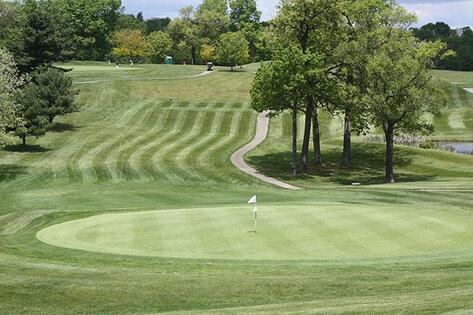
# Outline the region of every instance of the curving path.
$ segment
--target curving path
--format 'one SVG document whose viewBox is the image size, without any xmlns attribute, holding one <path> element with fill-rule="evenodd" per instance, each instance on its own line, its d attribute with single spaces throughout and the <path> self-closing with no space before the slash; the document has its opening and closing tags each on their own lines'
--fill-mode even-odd
<svg viewBox="0 0 473 315">
<path fill-rule="evenodd" d="M 145 81 L 156 80 L 174 80 L 189 79 L 201 77 L 211 74 L 214 71 L 205 71 L 202 73 L 190 76 L 178 77 L 162 78 L 164 77 L 154 78 L 147 78 L 141 77 L 129 78 L 109 79 L 104 80 L 82 81 L 76 81 L 72 83 L 76 84 L 93 84 L 106 82 L 121 81 L 140 81 L 147 80 Z"/>
<path fill-rule="evenodd" d="M 249 143 L 244 146 L 232 154 L 231 158 L 232 164 L 242 171 L 249 175 L 257 178 L 263 181 L 282 188 L 293 190 L 298 190 L 302 188 L 300 188 L 281 181 L 277 179 L 264 175 L 260 173 L 255 169 L 249 165 L 244 161 L 244 156 L 260 144 L 266 139 L 268 133 L 269 125 L 269 121 L 268 112 L 264 112 L 259 114 L 257 120 L 256 133 L 254 139 Z"/>
</svg>

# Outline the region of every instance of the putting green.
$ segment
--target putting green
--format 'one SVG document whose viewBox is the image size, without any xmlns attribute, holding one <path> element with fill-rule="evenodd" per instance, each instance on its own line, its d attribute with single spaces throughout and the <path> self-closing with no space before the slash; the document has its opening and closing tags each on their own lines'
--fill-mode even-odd
<svg viewBox="0 0 473 315">
<path fill-rule="evenodd" d="M 387 258 L 404 256 L 437 255 L 470 251 L 473 247 L 473 221 L 471 214 L 437 209 L 420 209 L 415 206 L 365 205 L 353 206 L 332 204 L 323 206 L 262 206 L 259 212 L 259 229 L 257 234 L 250 232 L 253 228 L 252 213 L 248 207 L 237 207 L 169 210 L 98 215 L 92 217 L 66 222 L 48 227 L 38 232 L 37 237 L 45 243 L 61 247 L 98 252 L 146 256 L 219 259 L 302 259 L 333 260 Z"/>
</svg>

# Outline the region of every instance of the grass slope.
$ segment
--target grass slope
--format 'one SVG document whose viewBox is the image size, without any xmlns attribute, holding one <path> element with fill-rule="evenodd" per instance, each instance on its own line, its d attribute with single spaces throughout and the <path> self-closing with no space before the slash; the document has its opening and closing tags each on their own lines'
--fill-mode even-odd
<svg viewBox="0 0 473 315">
<path fill-rule="evenodd" d="M 148 313 L 188 311 L 194 313 L 372 313 L 401 312 L 423 314 L 473 310 L 473 259 L 468 250 L 473 240 L 469 231 L 473 206 L 472 158 L 443 152 L 398 147 L 396 166 L 402 182 L 395 185 L 378 185 L 382 171 L 382 145 L 355 143 L 355 169 L 346 172 L 337 168 L 340 143 L 337 122 L 323 115 L 325 169 L 315 169 L 312 175 L 294 180 L 309 189 L 292 193 L 268 186 L 235 170 L 229 161 L 230 153 L 253 137 L 256 114 L 249 107 L 249 87 L 256 65 L 234 73 L 220 69 L 208 76 L 190 78 L 206 69 L 192 66 L 137 65 L 137 70 L 108 70 L 106 63 L 77 63 L 66 66 L 77 67 L 69 74 L 77 81 L 107 81 L 76 85 L 80 90 L 81 112 L 60 119 L 47 136 L 30 140 L 26 148 L 16 145 L 6 146 L 0 154 L 0 314 L 87 314 Z M 123 231 L 113 221 L 81 230 L 75 223 L 70 229 L 78 229 L 78 234 L 64 233 L 63 243 L 75 237 L 86 241 L 87 246 L 101 246 L 100 250 L 123 246 L 153 252 L 152 258 L 63 248 L 42 243 L 36 236 L 69 223 L 97 215 L 112 219 L 117 214 L 131 217 Z M 270 139 L 248 158 L 258 166 L 283 178 L 287 175 L 289 120 L 284 116 L 271 122 Z M 257 193 L 262 205 L 261 233 L 255 235 L 246 233 L 251 226 L 251 215 L 245 205 L 247 198 Z M 175 216 L 169 209 L 196 209 L 185 215 Z M 355 188 L 348 185 L 355 178 L 370 184 Z M 228 206 L 243 209 L 245 218 L 230 212 Z M 216 247 L 231 242 L 227 253 L 219 254 Z M 203 208 L 221 209 L 217 216 L 202 212 Z M 253 242 L 239 239 L 241 229 L 246 237 L 261 237 Z M 318 247 L 325 252 L 322 261 L 312 251 Z M 469 137 L 466 123 L 466 129 L 452 135 Z M 462 95 L 458 99 L 461 107 L 468 107 Z M 156 235 L 162 230 L 174 237 Z M 296 249 L 290 243 L 301 243 L 302 248 Z M 323 229 L 314 222 L 327 224 Z M 216 235 L 213 227 L 222 227 Z"/>
</svg>

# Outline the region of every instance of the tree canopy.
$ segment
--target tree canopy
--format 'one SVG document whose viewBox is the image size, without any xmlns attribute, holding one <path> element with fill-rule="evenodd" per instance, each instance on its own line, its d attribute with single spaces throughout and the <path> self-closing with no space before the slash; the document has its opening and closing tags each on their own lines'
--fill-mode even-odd
<svg viewBox="0 0 473 315">
<path fill-rule="evenodd" d="M 146 40 L 143 34 L 140 30 L 122 30 L 115 33 L 114 39 L 116 47 L 112 50 L 114 55 L 120 58 L 138 58 L 142 57 L 147 56 L 149 52 Z"/>
<path fill-rule="evenodd" d="M 2 141 L 7 131 L 23 125 L 23 121 L 19 115 L 19 105 L 16 101 L 16 95 L 24 81 L 24 79 L 20 76 L 15 64 L 13 56 L 9 52 L 2 48 L 0 48 L 0 141 Z"/>
<path fill-rule="evenodd" d="M 428 68 L 433 64 L 434 60 L 440 57 L 446 47 L 441 42 L 425 43 L 420 43 L 408 34 L 399 31 L 398 35 L 392 37 L 389 45 L 385 45 L 377 54 L 371 57 L 368 63 L 368 83 L 366 98 L 372 118 L 373 123 L 382 127 L 385 134 L 386 150 L 386 181 L 391 183 L 395 181 L 393 165 L 393 138 L 395 134 L 404 133 L 429 132 L 433 131 L 433 126 L 424 119 L 426 113 L 437 114 L 446 101 L 442 91 L 438 85 L 432 82 L 433 78 Z"/>
<path fill-rule="evenodd" d="M 353 127 L 357 132 L 367 131 L 371 126 L 379 126 L 384 130 L 386 146 L 386 182 L 394 182 L 393 159 L 393 138 L 395 134 L 425 132 L 431 131 L 433 127 L 423 120 L 426 113 L 436 114 L 445 103 L 441 91 L 428 70 L 445 55 L 446 46 L 438 41 L 427 43 L 416 40 L 409 28 L 416 18 L 393 1 L 375 0 L 346 1 L 306 0 L 282 0 L 277 16 L 272 23 L 270 37 L 274 38 L 268 45 L 273 60 L 269 63 L 262 65 L 255 78 L 251 94 L 253 108 L 260 112 L 270 111 L 273 116 L 287 110 L 293 113 L 293 126 L 292 162 L 294 171 L 297 146 L 297 111 L 304 112 L 305 119 L 300 165 L 301 172 L 308 172 L 309 134 L 313 134 L 314 164 L 322 165 L 318 116 L 318 108 L 324 107 L 333 115 L 343 115 L 345 121 L 342 166 L 351 167 L 351 132 Z"/>
<path fill-rule="evenodd" d="M 242 33 L 236 32 L 229 32 L 231 33 L 222 34 L 219 39 L 219 41 L 216 52 L 218 61 L 224 64 L 230 66 L 232 71 L 234 67 L 238 65 L 242 65 L 248 60 L 249 56 L 249 49 L 248 42 Z"/>
<path fill-rule="evenodd" d="M 210 44 L 203 44 L 201 47 L 200 54 L 201 58 L 206 62 L 213 61 L 215 57 L 215 54 L 216 50 L 214 46 Z"/>
<path fill-rule="evenodd" d="M 413 28 L 412 30 L 414 34 L 419 40 L 432 42 L 439 40 L 446 44 L 448 49 L 454 52 L 448 55 L 449 56 L 438 61 L 432 66 L 441 69 L 452 70 L 469 71 L 473 71 L 473 32 L 471 28 L 467 27 L 456 29 L 452 29 L 448 24 L 441 22 L 431 23 L 425 25 L 420 28 Z"/>
<path fill-rule="evenodd" d="M 120 16 L 121 0 L 55 0 L 61 15 L 61 25 L 66 34 L 66 53 L 65 57 L 74 59 L 89 60 L 104 59 L 111 49 L 111 45 L 112 35 L 116 27 L 117 22 Z"/>
<path fill-rule="evenodd" d="M 172 48 L 172 40 L 168 34 L 164 32 L 160 31 L 155 31 L 157 32 L 153 32 L 146 37 L 146 41 L 148 46 L 148 53 L 150 57 L 155 59 L 160 62 L 169 54 Z"/>
</svg>

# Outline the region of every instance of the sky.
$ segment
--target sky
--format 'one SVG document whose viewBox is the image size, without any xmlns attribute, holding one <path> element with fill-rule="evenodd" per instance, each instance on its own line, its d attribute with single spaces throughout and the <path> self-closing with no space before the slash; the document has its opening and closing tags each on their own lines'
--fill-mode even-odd
<svg viewBox="0 0 473 315">
<path fill-rule="evenodd" d="M 453 28 L 468 26 L 473 26 L 473 0 L 398 0 L 398 2 L 410 11 L 416 13 L 419 20 L 418 25 L 423 25 L 432 22 L 442 21 L 447 23 Z M 155 17 L 174 17 L 178 14 L 178 10 L 185 6 L 191 5 L 198 6 L 203 0 L 122 0 L 123 5 L 126 7 L 127 12 L 135 14 L 142 11 L 146 18 Z M 276 6 L 279 0 L 257 0 L 259 10 L 263 12 L 262 17 L 265 21 L 276 15 Z"/>
</svg>

